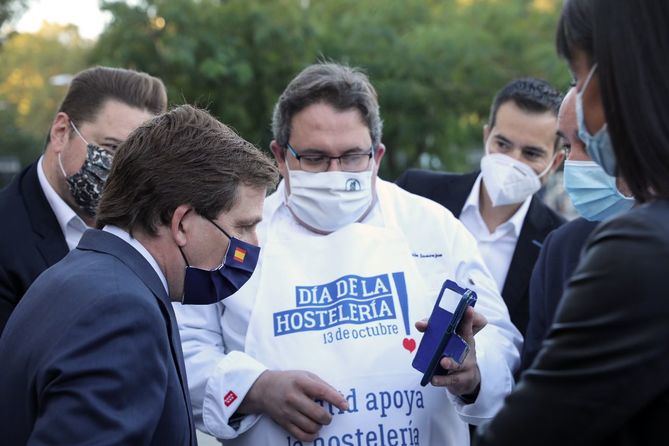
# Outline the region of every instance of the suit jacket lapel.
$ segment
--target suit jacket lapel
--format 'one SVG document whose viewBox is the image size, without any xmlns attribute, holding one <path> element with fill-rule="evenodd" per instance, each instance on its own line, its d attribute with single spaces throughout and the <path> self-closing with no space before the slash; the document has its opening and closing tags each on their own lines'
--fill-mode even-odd
<svg viewBox="0 0 669 446">
<path fill-rule="evenodd" d="M 170 330 L 171 340 L 171 348 L 174 361 L 177 366 L 177 371 L 180 379 L 189 418 L 189 424 L 191 444 L 196 445 L 196 433 L 194 423 L 192 417 L 192 410 L 187 381 L 186 370 L 183 355 L 177 321 L 171 304 L 166 304 L 161 298 L 163 312 L 167 314 L 168 326 Z"/>
<path fill-rule="evenodd" d="M 536 197 L 533 196 L 515 248 L 507 277 L 502 291 L 502 295 L 510 311 L 520 302 L 527 291 L 531 274 L 535 263 L 540 251 L 541 245 L 549 224 L 544 213 L 542 212 Z"/>
<path fill-rule="evenodd" d="M 465 203 L 470 194 L 475 182 L 479 175 L 479 170 L 468 174 L 450 176 L 445 178 L 445 183 L 441 187 L 441 200 L 437 200 L 451 211 L 456 218 L 459 218 Z"/>
<path fill-rule="evenodd" d="M 30 219 L 33 231 L 42 238 L 37 243 L 37 247 L 42 255 L 47 267 L 49 267 L 61 260 L 69 251 L 66 241 L 56 217 L 45 196 L 40 184 L 37 172 L 38 164 L 36 160 L 27 170 L 25 175 L 22 179 L 20 186 L 23 201 Z"/>
<path fill-rule="evenodd" d="M 87 230 L 76 249 L 92 250 L 109 254 L 117 258 L 129 267 L 144 283 L 151 291 L 157 299 L 166 321 L 169 332 L 172 355 L 181 383 L 182 390 L 188 412 L 191 444 L 196 444 L 195 435 L 195 430 L 192 418 L 192 411 L 180 338 L 176 318 L 169 298 L 159 277 L 153 268 L 143 256 L 135 249 L 114 235 L 103 231 L 95 230 Z"/>
</svg>

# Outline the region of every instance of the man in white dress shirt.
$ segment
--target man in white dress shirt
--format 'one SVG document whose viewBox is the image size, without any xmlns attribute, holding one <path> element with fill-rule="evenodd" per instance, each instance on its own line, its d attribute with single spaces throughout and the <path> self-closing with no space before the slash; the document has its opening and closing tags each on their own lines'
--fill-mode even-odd
<svg viewBox="0 0 669 446">
<path fill-rule="evenodd" d="M 561 225 L 565 221 L 534 195 L 562 163 L 564 157 L 557 131 L 557 117 L 561 96 L 554 88 L 544 81 L 532 78 L 524 78 L 509 82 L 494 98 L 488 122 L 483 129 L 485 154 L 481 161 L 481 170 L 466 174 L 454 174 L 410 169 L 397 180 L 397 184 L 406 190 L 437 202 L 453 212 L 477 240 L 479 250 L 498 287 L 507 306 L 513 323 L 524 334 L 529 320 L 529 279 L 543 241 L 549 232 Z"/>
<path fill-rule="evenodd" d="M 467 229 L 445 209 L 430 201 L 408 193 L 376 176 L 386 148 L 381 142 L 381 122 L 375 89 L 361 71 L 337 64 L 315 64 L 304 69 L 286 88 L 274 109 L 272 150 L 284 180 L 266 201 L 258 234 L 263 253 L 256 272 L 242 289 L 219 304 L 200 307 L 176 306 L 197 427 L 233 445 L 368 444 L 463 445 L 469 441 L 467 423 L 480 424 L 494 415 L 513 385 L 513 373 L 518 365 L 520 338 Z M 434 377 L 429 387 L 420 387 L 421 374 L 411 366 L 425 323 L 413 323 L 429 316 L 444 280 L 450 279 L 479 293 L 475 311 L 468 311 L 462 332 L 471 350 L 460 367 L 445 357 L 440 364 L 452 373 Z"/>
<path fill-rule="evenodd" d="M 0 334 L 12 311 L 35 278 L 43 271 L 58 261 L 77 245 L 85 230 L 94 225 L 96 206 L 116 148 L 138 126 L 166 109 L 167 99 L 164 85 L 158 78 L 131 70 L 103 67 L 95 67 L 80 72 L 74 77 L 49 130 L 43 155 L 18 175 L 0 194 L 0 213 L 11 217 L 0 222 L 0 231 L 3 235 L 0 247 Z"/>
</svg>

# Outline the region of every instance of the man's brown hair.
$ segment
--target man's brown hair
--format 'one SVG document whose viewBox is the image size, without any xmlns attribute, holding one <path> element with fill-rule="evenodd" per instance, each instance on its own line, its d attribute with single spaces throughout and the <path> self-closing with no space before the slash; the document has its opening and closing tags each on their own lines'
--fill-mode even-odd
<svg viewBox="0 0 669 446">
<path fill-rule="evenodd" d="M 374 149 L 381 143 L 382 123 L 380 115 L 377 93 L 366 75 L 359 69 L 336 63 L 321 62 L 309 66 L 302 70 L 289 84 L 281 95 L 274 109 L 272 124 L 273 136 L 279 146 L 286 148 L 289 142 L 293 116 L 314 103 L 323 102 L 340 111 L 344 111 L 357 108 L 369 130 Z"/>
<path fill-rule="evenodd" d="M 126 69 L 97 66 L 82 71 L 76 74 L 70 84 L 68 91 L 57 112 L 63 112 L 77 125 L 95 120 L 97 114 L 107 100 L 115 100 L 132 107 L 147 111 L 155 115 L 165 112 L 167 108 L 167 95 L 165 87 L 161 80 L 146 73 Z"/>
<path fill-rule="evenodd" d="M 151 235 L 156 235 L 158 225 L 169 225 L 175 209 L 182 204 L 190 204 L 199 215 L 214 220 L 221 212 L 230 210 L 236 203 L 239 184 L 260 188 L 271 188 L 278 182 L 278 170 L 270 158 L 205 111 L 188 105 L 181 105 L 149 121 L 136 129 L 118 149 L 97 210 L 97 226 L 114 225 L 131 232 L 138 228 Z"/>
</svg>

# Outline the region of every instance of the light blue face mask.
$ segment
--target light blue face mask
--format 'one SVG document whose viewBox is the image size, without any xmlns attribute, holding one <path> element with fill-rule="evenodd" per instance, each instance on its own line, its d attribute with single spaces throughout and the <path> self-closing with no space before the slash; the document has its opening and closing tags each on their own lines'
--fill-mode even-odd
<svg viewBox="0 0 669 446">
<path fill-rule="evenodd" d="M 593 137 L 588 131 L 585 125 L 585 121 L 583 109 L 583 96 L 598 65 L 594 64 L 587 77 L 580 92 L 577 93 L 576 102 L 576 113 L 579 137 L 584 143 L 586 147 L 586 151 L 593 161 L 600 165 L 609 176 L 616 177 L 616 161 L 606 123 Z"/>
<path fill-rule="evenodd" d="M 618 191 L 615 178 L 606 174 L 600 165 L 592 161 L 574 161 L 566 160 L 564 167 L 564 186 L 574 206 L 580 215 L 590 221 L 601 221 L 627 211 L 636 203 L 634 199 L 623 195 Z"/>
</svg>

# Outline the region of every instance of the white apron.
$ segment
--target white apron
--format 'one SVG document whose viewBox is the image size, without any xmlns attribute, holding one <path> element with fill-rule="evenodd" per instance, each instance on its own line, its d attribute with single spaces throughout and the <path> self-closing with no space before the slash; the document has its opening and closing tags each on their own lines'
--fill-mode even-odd
<svg viewBox="0 0 669 446">
<path fill-rule="evenodd" d="M 323 427 L 314 442 L 300 442 L 265 415 L 252 429 L 235 439 L 225 441 L 226 445 L 252 446 L 271 445 L 299 446 L 372 445 L 445 445 L 468 444 L 467 427 L 456 414 L 443 389 L 419 385 L 421 374 L 410 366 L 421 336 L 414 327 L 414 322 L 429 315 L 436 297 L 427 294 L 405 238 L 395 226 L 391 209 L 382 207 L 385 228 L 364 224 L 353 224 L 327 236 L 299 234 L 289 229 L 291 223 L 274 215 L 268 227 L 268 240 L 263 249 L 262 273 L 247 333 L 245 351 L 273 370 L 305 370 L 315 373 L 347 397 L 350 409 L 345 413 L 323 401 L 323 407 L 334 415 L 331 424 Z"/>
</svg>

